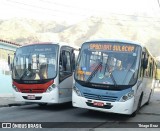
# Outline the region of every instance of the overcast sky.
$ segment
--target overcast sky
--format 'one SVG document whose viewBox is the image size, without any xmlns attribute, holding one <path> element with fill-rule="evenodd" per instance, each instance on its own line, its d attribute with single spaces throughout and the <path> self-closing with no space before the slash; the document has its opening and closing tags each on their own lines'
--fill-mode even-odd
<svg viewBox="0 0 160 131">
<path fill-rule="evenodd" d="M 20 17 L 26 18 L 30 18 L 41 19 L 45 20 L 46 19 L 60 20 L 65 21 L 72 23 L 77 22 L 81 20 L 90 16 L 106 16 L 111 13 L 120 14 L 132 15 L 136 13 L 140 16 L 146 13 L 150 16 L 153 17 L 159 17 L 160 15 L 160 8 L 157 0 L 0 0 L 0 19 L 6 19 L 15 17 L 22 18 Z"/>
</svg>

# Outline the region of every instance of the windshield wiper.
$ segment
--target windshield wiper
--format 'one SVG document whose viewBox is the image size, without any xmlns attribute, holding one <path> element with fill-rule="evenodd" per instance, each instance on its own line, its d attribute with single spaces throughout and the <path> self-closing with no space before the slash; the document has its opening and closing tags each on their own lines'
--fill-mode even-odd
<svg viewBox="0 0 160 131">
<path fill-rule="evenodd" d="M 107 69 L 109 74 L 115 86 L 116 84 L 117 86 L 117 82 L 116 82 L 114 77 L 112 73 L 114 71 L 110 72 L 108 62 L 107 64 L 108 60 L 105 65 L 104 75 L 106 71 L 106 67 Z"/>
<path fill-rule="evenodd" d="M 99 62 L 97 66 L 96 66 L 91 74 L 86 81 L 87 83 L 91 81 L 93 77 L 98 71 L 99 67 L 102 66 L 102 62 Z"/>
</svg>

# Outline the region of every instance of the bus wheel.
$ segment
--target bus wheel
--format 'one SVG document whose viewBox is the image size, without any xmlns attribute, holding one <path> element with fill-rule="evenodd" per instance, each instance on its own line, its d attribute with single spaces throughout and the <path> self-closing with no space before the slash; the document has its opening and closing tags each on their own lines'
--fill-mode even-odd
<svg viewBox="0 0 160 131">
<path fill-rule="evenodd" d="M 152 91 L 151 92 L 149 96 L 148 101 L 147 100 L 146 105 L 149 105 L 151 97 Z"/>
<path fill-rule="evenodd" d="M 135 117 L 137 113 L 137 110 L 135 111 L 129 116 L 134 117 Z"/>
<path fill-rule="evenodd" d="M 136 111 L 135 111 L 129 116 L 134 117 L 135 117 L 139 111 L 141 107 L 142 98 L 142 94 L 139 100 L 138 105 Z"/>
<path fill-rule="evenodd" d="M 42 107 L 47 106 L 47 103 L 39 103 L 38 105 Z"/>
</svg>

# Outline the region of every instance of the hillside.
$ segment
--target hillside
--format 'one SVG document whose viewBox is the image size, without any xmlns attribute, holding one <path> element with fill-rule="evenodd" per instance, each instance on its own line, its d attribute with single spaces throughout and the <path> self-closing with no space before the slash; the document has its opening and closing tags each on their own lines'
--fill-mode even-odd
<svg viewBox="0 0 160 131">
<path fill-rule="evenodd" d="M 35 42 L 44 41 L 50 41 L 55 39 L 58 40 L 58 38 L 57 34 L 62 31 L 69 27 L 67 26 L 62 23 L 60 23 L 60 24 L 54 21 L 40 21 L 31 19 L 9 19 L 11 20 L 1 21 L 0 22 L 0 30 L 1 30 L 0 34 L 0 38 L 11 41 L 18 43 L 23 45 L 23 44 Z"/>
<path fill-rule="evenodd" d="M 15 42 L 22 44 L 44 41 L 64 41 L 69 43 L 73 45 L 77 45 L 80 46 L 84 41 L 99 38 L 110 38 L 134 40 L 142 43 L 146 45 L 150 49 L 152 53 L 156 56 L 160 55 L 159 51 L 160 49 L 160 25 L 158 19 L 153 19 L 144 17 L 128 16 L 121 16 L 111 15 L 113 16 L 103 17 L 91 17 L 74 25 L 67 25 L 64 23 L 58 23 L 54 21 L 42 21 L 23 19 L 13 19 L 4 21 L 0 21 L 0 38 Z"/>
</svg>

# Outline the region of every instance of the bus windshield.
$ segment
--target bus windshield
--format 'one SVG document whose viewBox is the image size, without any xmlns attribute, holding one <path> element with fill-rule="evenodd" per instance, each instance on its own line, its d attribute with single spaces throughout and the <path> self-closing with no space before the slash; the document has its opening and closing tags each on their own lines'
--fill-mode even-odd
<svg viewBox="0 0 160 131">
<path fill-rule="evenodd" d="M 13 71 L 12 75 L 13 79 L 22 80 L 39 80 L 50 79 L 56 77 L 57 62 L 58 46 L 59 45 L 49 44 L 34 44 L 36 45 L 31 45 L 22 47 L 18 49 L 17 50 L 15 54 L 13 65 Z"/>
<path fill-rule="evenodd" d="M 140 56 L 140 50 L 141 50 L 140 46 L 132 44 L 124 43 L 115 43 L 111 42 L 109 43 L 107 42 L 93 43 L 87 42 L 89 43 L 84 43 L 81 49 L 77 62 L 75 74 L 75 80 L 80 81 L 82 82 L 80 83 L 91 83 L 105 85 L 131 85 L 135 84 L 136 81 L 138 76 L 138 72 L 139 64 L 140 60 L 138 59 Z"/>
</svg>

